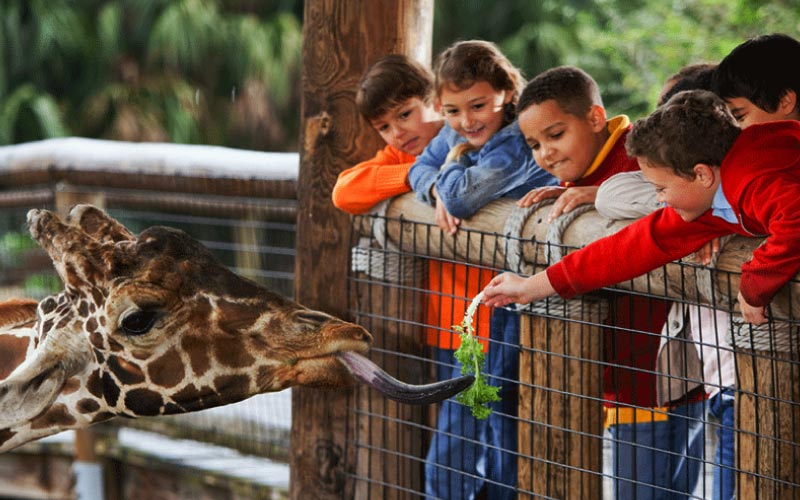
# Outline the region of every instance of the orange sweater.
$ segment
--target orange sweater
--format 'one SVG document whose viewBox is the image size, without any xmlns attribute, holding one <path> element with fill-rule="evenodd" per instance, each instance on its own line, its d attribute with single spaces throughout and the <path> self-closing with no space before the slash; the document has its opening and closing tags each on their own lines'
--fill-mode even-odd
<svg viewBox="0 0 800 500">
<path fill-rule="evenodd" d="M 465 312 L 474 296 L 478 294 L 496 274 L 488 269 L 481 270 L 471 266 L 431 260 L 428 267 L 429 283 L 429 296 L 427 301 L 426 322 L 429 326 L 426 331 L 426 341 L 428 345 L 445 349 L 457 349 L 461 342 L 459 334 L 450 328 L 454 325 L 461 325 Z M 475 334 L 484 346 L 485 352 L 488 345 L 490 322 L 490 309 L 482 304 L 476 311 L 473 323 Z"/>
<path fill-rule="evenodd" d="M 429 291 L 426 302 L 426 322 L 429 326 L 426 330 L 427 345 L 448 349 L 456 349 L 460 344 L 460 336 L 451 330 L 452 325 L 460 325 L 471 299 L 484 288 L 495 274 L 485 269 L 478 275 L 478 269 L 462 264 L 443 263 L 432 259 L 429 263 Z M 408 171 L 416 158 L 388 145 L 372 158 L 340 173 L 332 192 L 332 199 L 335 207 L 352 214 L 357 215 L 365 213 L 382 200 L 411 191 L 406 181 Z M 473 320 L 476 334 L 486 347 L 488 341 L 490 310 L 480 305 Z"/>
<path fill-rule="evenodd" d="M 375 205 L 385 199 L 410 191 L 410 187 L 407 183 L 407 174 L 416 157 L 403 152 L 389 145 L 379 152 L 374 157 L 345 170 L 340 173 L 332 192 L 333 204 L 339 209 L 355 215 L 366 213 Z"/>
</svg>

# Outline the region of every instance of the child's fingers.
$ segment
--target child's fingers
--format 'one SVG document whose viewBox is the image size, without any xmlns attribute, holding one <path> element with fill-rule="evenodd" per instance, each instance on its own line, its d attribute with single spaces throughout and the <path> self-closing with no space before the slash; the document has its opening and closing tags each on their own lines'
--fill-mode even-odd
<svg viewBox="0 0 800 500">
<path fill-rule="evenodd" d="M 518 206 L 524 208 L 530 206 L 534 203 L 533 199 L 535 195 L 536 194 L 532 191 L 530 192 L 529 192 L 520 199 L 517 203 Z"/>
</svg>

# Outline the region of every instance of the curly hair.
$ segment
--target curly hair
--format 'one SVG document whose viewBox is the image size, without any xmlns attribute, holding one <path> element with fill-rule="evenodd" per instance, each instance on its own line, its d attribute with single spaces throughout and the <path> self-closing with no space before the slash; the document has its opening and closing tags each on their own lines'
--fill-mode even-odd
<svg viewBox="0 0 800 500">
<path fill-rule="evenodd" d="M 668 101 L 650 115 L 635 122 L 626 142 L 626 148 L 629 156 L 642 157 L 656 165 L 670 168 L 678 175 L 688 179 L 695 179 L 694 167 L 699 163 L 715 166 L 719 166 L 741 131 L 723 100 L 710 91 L 700 90 L 678 92 Z"/>
</svg>

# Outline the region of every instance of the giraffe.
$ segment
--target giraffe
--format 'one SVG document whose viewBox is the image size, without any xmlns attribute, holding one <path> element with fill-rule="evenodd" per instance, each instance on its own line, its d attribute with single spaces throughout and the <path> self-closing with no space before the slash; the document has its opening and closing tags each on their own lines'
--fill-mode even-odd
<svg viewBox="0 0 800 500">
<path fill-rule="evenodd" d="M 471 376 L 423 386 L 406 385 L 386 374 L 365 357 L 372 337 L 363 327 L 304 307 L 228 270 L 202 245 L 180 230 L 155 226 L 136 236 L 100 209 L 89 205 L 76 205 L 64 221 L 51 211 L 33 209 L 27 214 L 30 233 L 51 258 L 65 289 L 38 302 L 19 298 L 0 304 L 0 453 L 65 429 L 78 429 L 119 416 L 134 417 L 185 413 L 240 401 L 258 393 L 281 390 L 291 386 L 342 387 L 356 380 L 367 383 L 392 399 L 417 405 L 443 400 L 472 384 Z"/>
</svg>

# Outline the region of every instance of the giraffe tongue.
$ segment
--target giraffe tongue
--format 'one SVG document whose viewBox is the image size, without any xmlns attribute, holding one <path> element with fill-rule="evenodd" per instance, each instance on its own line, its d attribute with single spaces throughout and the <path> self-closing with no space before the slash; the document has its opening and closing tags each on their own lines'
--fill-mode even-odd
<svg viewBox="0 0 800 500">
<path fill-rule="evenodd" d="M 424 385 L 411 385 L 398 380 L 391 376 L 366 357 L 355 352 L 349 351 L 337 353 L 337 357 L 348 369 L 355 378 L 375 389 L 390 399 L 407 404 L 428 404 L 442 401 L 460 392 L 470 386 L 474 380 L 474 376 L 466 376 Z"/>
</svg>

